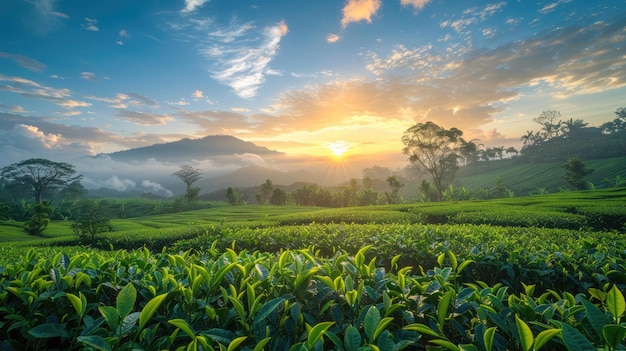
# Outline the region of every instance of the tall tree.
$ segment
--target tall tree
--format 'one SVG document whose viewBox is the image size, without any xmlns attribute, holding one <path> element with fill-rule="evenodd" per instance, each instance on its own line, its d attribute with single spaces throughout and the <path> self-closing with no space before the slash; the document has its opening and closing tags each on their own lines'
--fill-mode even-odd
<svg viewBox="0 0 626 351">
<path fill-rule="evenodd" d="M 12 164 L 2 169 L 0 175 L 7 183 L 20 187 L 31 188 L 34 193 L 36 203 L 40 204 L 42 200 L 42 195 L 45 190 L 63 188 L 76 181 L 82 180 L 82 175 L 75 175 L 76 172 L 73 165 L 62 162 L 54 162 L 46 159 L 38 158 L 33 158 Z"/>
<path fill-rule="evenodd" d="M 391 193 L 385 192 L 385 193 L 388 203 L 393 204 L 398 203 L 399 201 L 399 195 L 398 195 L 400 188 L 404 186 L 404 184 L 399 181 L 396 176 L 397 175 L 391 175 L 393 176 L 389 176 L 386 180 L 389 185 L 391 189 Z"/>
<path fill-rule="evenodd" d="M 462 143 L 462 131 L 456 128 L 452 128 L 448 130 L 432 122 L 419 123 L 406 130 L 402 138 L 404 145 L 402 152 L 409 156 L 409 161 L 418 169 L 427 173 L 431 176 L 438 193 L 438 199 L 440 202 L 443 197 L 443 191 L 452 181 L 459 168 L 457 161 L 459 154 L 459 148 Z"/>
<path fill-rule="evenodd" d="M 270 179 L 266 179 L 265 184 L 264 182 L 261 186 L 260 192 L 256 194 L 256 198 L 258 203 L 261 204 L 265 204 L 269 201 L 272 196 L 274 190 L 272 181 Z"/>
<path fill-rule="evenodd" d="M 202 172 L 200 169 L 196 169 L 189 165 L 182 165 L 179 171 L 173 173 L 172 176 L 176 176 L 184 182 L 186 186 L 186 192 L 185 196 L 188 203 L 191 203 L 199 193 L 200 189 L 192 189 L 192 185 L 199 179 L 201 178 Z"/>
<path fill-rule="evenodd" d="M 574 157 L 568 159 L 566 164 L 562 166 L 566 172 L 564 176 L 565 180 L 571 185 L 578 190 L 583 190 L 587 188 L 587 185 L 584 179 L 586 176 L 592 174 L 595 170 L 587 168 L 582 159 Z"/>
</svg>

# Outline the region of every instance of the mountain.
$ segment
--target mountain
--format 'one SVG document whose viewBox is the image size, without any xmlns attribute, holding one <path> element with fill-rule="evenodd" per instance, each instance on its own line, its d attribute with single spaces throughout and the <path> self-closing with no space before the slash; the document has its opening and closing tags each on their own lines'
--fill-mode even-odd
<svg viewBox="0 0 626 351">
<path fill-rule="evenodd" d="M 153 158 L 159 161 L 172 162 L 177 162 L 195 159 L 196 160 L 204 160 L 219 156 L 226 156 L 238 154 L 253 154 L 267 156 L 277 156 L 283 153 L 258 146 L 251 142 L 247 142 L 232 136 L 224 135 L 215 135 L 197 139 L 190 139 L 186 138 L 173 142 L 153 145 L 115 152 L 108 154 L 113 160 L 125 162 L 136 161 L 143 161 Z"/>
</svg>

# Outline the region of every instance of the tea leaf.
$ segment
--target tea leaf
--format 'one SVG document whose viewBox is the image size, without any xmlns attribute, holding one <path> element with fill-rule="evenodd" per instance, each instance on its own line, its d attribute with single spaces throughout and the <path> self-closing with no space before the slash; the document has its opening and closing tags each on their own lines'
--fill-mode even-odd
<svg viewBox="0 0 626 351">
<path fill-rule="evenodd" d="M 626 335 L 626 327 L 619 325 L 612 324 L 610 325 L 606 325 L 602 330 L 603 336 L 605 341 L 614 349 L 620 344 Z"/>
<path fill-rule="evenodd" d="M 229 343 L 227 351 L 232 351 L 234 350 L 248 338 L 247 336 L 242 336 L 234 339 Z"/>
<path fill-rule="evenodd" d="M 561 331 L 561 329 L 556 329 L 552 328 L 554 329 L 547 329 L 540 332 L 535 339 L 534 344 L 534 349 L 536 350 L 540 350 L 543 345 L 549 341 L 555 336 L 558 335 Z"/>
<path fill-rule="evenodd" d="M 309 349 L 314 347 L 317 342 L 323 339 L 324 334 L 335 322 L 321 322 L 310 328 L 310 330 L 308 326 L 308 332 L 307 345 Z"/>
<path fill-rule="evenodd" d="M 347 351 L 357 351 L 361 344 L 361 335 L 356 327 L 350 325 L 345 329 L 344 340 L 344 345 Z"/>
<path fill-rule="evenodd" d="M 378 310 L 375 306 L 370 306 L 366 314 L 365 318 L 363 322 L 363 326 L 365 333 L 368 337 L 369 341 L 373 343 L 375 340 L 376 327 L 377 328 L 381 320 L 380 312 Z"/>
<path fill-rule="evenodd" d="M 515 315 L 516 324 L 518 331 L 519 336 L 523 351 L 530 351 L 533 345 L 534 339 L 532 332 L 528 325 L 522 320 L 520 319 L 518 315 Z"/>
<path fill-rule="evenodd" d="M 561 336 L 565 345 L 569 351 L 586 351 L 595 349 L 591 342 L 585 338 L 582 334 L 571 326 L 565 323 L 554 321 L 561 329 Z"/>
<path fill-rule="evenodd" d="M 116 301 L 117 312 L 121 319 L 126 317 L 132 310 L 134 306 L 136 300 L 137 294 L 135 287 L 132 283 L 128 283 L 118 294 Z"/>
<path fill-rule="evenodd" d="M 444 340 L 438 339 L 436 340 L 429 340 L 429 342 L 442 346 L 451 351 L 460 351 L 459 347 L 458 347 L 454 344 L 451 342 Z"/>
<path fill-rule="evenodd" d="M 443 297 L 441 299 L 437 307 L 438 320 L 439 324 L 438 325 L 440 329 L 443 329 L 443 327 L 452 296 L 455 292 L 453 290 L 449 290 L 449 291 L 445 293 Z"/>
<path fill-rule="evenodd" d="M 55 323 L 45 323 L 32 328 L 28 332 L 29 334 L 37 338 L 49 338 L 60 337 L 67 338 L 68 336 L 67 330 L 64 325 Z"/>
<path fill-rule="evenodd" d="M 490 351 L 492 350 L 495 334 L 497 328 L 495 327 L 491 327 L 484 331 L 483 340 L 486 350 L 486 351 Z"/>
<path fill-rule="evenodd" d="M 618 289 L 616 285 L 612 285 L 614 286 L 609 290 L 606 298 L 607 308 L 612 315 L 617 324 L 619 323 L 619 320 L 626 308 L 626 303 L 622 292 Z"/>
<path fill-rule="evenodd" d="M 168 323 L 180 329 L 193 339 L 195 339 L 195 334 L 192 329 L 191 326 L 189 326 L 188 322 L 182 319 L 171 319 L 173 320 L 168 320 Z"/>
<path fill-rule="evenodd" d="M 139 332 L 144 328 L 147 323 L 152 317 L 167 296 L 167 293 L 164 293 L 153 298 L 145 305 L 140 314 L 139 319 Z"/>
<path fill-rule="evenodd" d="M 88 336 L 79 336 L 77 337 L 77 341 L 92 347 L 96 349 L 96 350 L 105 351 L 110 351 L 112 350 L 104 338 L 98 335 L 92 335 Z"/>
</svg>

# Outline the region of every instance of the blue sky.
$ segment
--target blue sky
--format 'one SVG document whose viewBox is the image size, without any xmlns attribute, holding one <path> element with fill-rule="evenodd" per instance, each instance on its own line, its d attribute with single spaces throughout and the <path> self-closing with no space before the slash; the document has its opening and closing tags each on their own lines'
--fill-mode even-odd
<svg viewBox="0 0 626 351">
<path fill-rule="evenodd" d="M 541 1 L 508 0 L 504 1 L 402 0 L 239 1 L 225 0 L 136 1 L 3 0 L 0 4 L 0 124 L 0 166 L 31 157 L 70 160 L 75 157 L 221 133 L 230 135 L 284 152 L 295 160 L 333 158 L 330 145 L 339 145 L 346 151 L 344 160 L 360 165 L 402 166 L 407 163 L 400 151 L 402 132 L 416 123 L 428 121 L 463 130 L 467 139 L 478 138 L 487 146 L 520 146 L 520 136 L 539 127 L 531 120 L 546 110 L 559 110 L 564 119 L 581 119 L 595 126 L 613 119 L 615 109 L 626 106 L 626 5 L 624 1 L 553 0 Z"/>
</svg>

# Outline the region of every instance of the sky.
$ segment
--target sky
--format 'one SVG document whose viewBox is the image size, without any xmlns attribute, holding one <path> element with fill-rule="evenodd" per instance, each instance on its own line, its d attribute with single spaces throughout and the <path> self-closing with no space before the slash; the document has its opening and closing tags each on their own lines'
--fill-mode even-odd
<svg viewBox="0 0 626 351">
<path fill-rule="evenodd" d="M 242 158 L 256 164 L 296 168 L 328 160 L 345 164 L 394 167 L 407 165 L 400 137 L 413 124 L 431 121 L 445 127 L 462 129 L 466 140 L 477 138 L 486 146 L 521 147 L 520 137 L 527 131 L 541 128 L 532 119 L 549 110 L 559 111 L 564 119 L 581 119 L 594 127 L 613 119 L 615 109 L 626 106 L 626 1 L 620 0 L 477 1 L 473 0 L 325 0 L 310 1 L 186 0 L 165 1 L 141 0 L 74 1 L 64 0 L 4 0 L 0 1 L 0 123 L 0 167 L 32 157 L 75 162 L 85 156 L 210 135 L 231 135 L 286 154 L 280 164 L 248 155 Z M 94 170 L 93 163 L 79 167 L 82 171 Z"/>
</svg>

